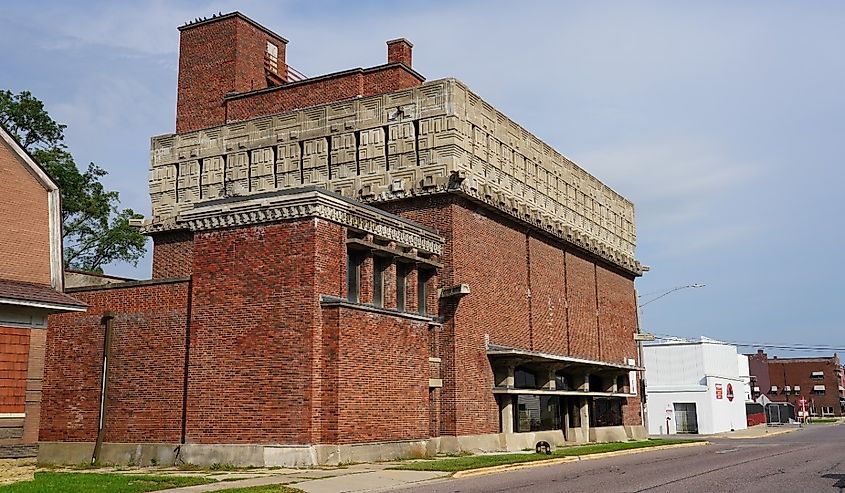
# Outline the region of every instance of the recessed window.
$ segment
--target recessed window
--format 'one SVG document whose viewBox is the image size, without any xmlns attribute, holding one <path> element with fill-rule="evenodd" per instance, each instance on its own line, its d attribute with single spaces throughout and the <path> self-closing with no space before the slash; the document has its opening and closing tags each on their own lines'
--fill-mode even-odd
<svg viewBox="0 0 845 493">
<path fill-rule="evenodd" d="M 424 268 L 418 268 L 418 312 L 423 315 L 429 314 L 429 307 L 427 306 L 428 288 L 428 283 L 433 276 L 434 273 L 432 269 Z"/>
<path fill-rule="evenodd" d="M 539 388 L 537 382 L 536 374 L 532 371 L 523 367 L 517 367 L 514 372 L 514 384 L 515 388 L 524 388 L 535 389 Z"/>
<path fill-rule="evenodd" d="M 407 278 L 410 268 L 409 264 L 401 263 L 396 263 L 396 305 L 398 311 L 406 311 L 406 300 Z"/>
<path fill-rule="evenodd" d="M 360 272 L 364 257 L 362 253 L 354 250 L 349 250 L 347 256 L 347 285 L 348 301 L 353 302 L 359 302 L 360 282 Z"/>
<path fill-rule="evenodd" d="M 593 398 L 590 413 L 591 427 L 620 426 L 623 424 L 622 415 L 622 402 L 621 398 Z"/>
<path fill-rule="evenodd" d="M 374 260 L 373 283 L 373 304 L 381 308 L 384 304 L 384 275 L 390 264 L 390 259 L 383 257 L 375 257 Z"/>
<path fill-rule="evenodd" d="M 516 406 L 514 429 L 517 432 L 531 432 L 538 431 L 557 430 L 562 428 L 562 418 L 559 396 L 519 395 L 515 396 Z"/>
</svg>

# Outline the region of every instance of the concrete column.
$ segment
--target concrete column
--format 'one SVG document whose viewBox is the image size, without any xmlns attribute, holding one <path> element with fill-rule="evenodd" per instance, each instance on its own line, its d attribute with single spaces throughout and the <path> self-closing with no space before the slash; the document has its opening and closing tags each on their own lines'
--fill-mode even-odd
<svg viewBox="0 0 845 493">
<path fill-rule="evenodd" d="M 586 397 L 581 397 L 580 402 L 581 428 L 583 436 L 586 440 L 589 440 L 589 425 L 590 421 L 589 410 L 589 399 Z"/>
<path fill-rule="evenodd" d="M 503 395 L 500 397 L 501 401 L 501 409 L 500 416 L 502 433 L 514 433 L 513 424 L 514 424 L 513 399 L 512 395 Z"/>
</svg>

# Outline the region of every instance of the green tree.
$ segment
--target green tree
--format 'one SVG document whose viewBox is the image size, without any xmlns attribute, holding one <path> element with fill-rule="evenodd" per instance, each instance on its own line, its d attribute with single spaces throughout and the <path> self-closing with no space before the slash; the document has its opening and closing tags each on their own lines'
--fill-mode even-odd
<svg viewBox="0 0 845 493">
<path fill-rule="evenodd" d="M 136 229 L 129 225 L 129 219 L 144 217 L 130 209 L 119 209 L 119 192 L 106 190 L 100 180 L 108 173 L 94 163 L 90 163 L 85 171 L 80 171 L 64 143 L 64 130 L 66 126 L 55 122 L 46 111 L 42 102 L 25 90 L 16 95 L 6 89 L 0 93 L 0 122 L 45 169 L 61 188 L 64 253 L 65 266 L 89 271 L 102 272 L 102 266 L 115 261 L 123 261 L 136 265 L 145 252 L 146 238 Z"/>
</svg>

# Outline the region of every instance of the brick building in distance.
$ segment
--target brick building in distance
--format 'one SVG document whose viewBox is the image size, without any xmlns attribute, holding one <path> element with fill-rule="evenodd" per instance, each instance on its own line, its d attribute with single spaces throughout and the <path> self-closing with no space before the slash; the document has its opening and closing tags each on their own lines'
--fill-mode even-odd
<svg viewBox="0 0 845 493">
<path fill-rule="evenodd" d="M 10 133 L 0 126 L 0 204 L 0 457 L 32 453 L 22 446 L 33 446 L 38 440 L 47 320 L 50 313 L 85 310 L 84 304 L 62 292 L 63 286 L 60 193 L 56 184 L 32 158 Z"/>
<path fill-rule="evenodd" d="M 790 402 L 795 408 L 797 414 L 801 410 L 800 399 L 805 398 L 808 402 L 809 417 L 845 416 L 845 387 L 843 387 L 843 367 L 837 355 L 830 357 L 771 358 L 760 348 L 757 353 L 748 355 L 752 382 L 752 396 L 755 400 L 764 394 L 772 402 Z"/>
<path fill-rule="evenodd" d="M 287 66 L 285 39 L 237 12 L 181 27 L 176 133 L 152 138 L 150 181 L 152 212 L 144 227 L 154 242 L 152 279 L 72 290 L 91 307 L 85 315 L 60 315 L 51 320 L 44 405 L 52 418 L 42 424 L 40 458 L 44 462 L 90 461 L 98 436 L 103 443 L 98 457 L 109 462 L 173 462 L 290 465 L 334 463 L 467 450 L 520 450 L 542 439 L 555 443 L 618 440 L 644 436 L 637 374 L 641 369 L 633 336 L 638 330 L 634 280 L 645 270 L 634 258 L 635 234 L 633 205 L 451 78 L 428 82 L 412 68 L 412 44 L 403 38 L 387 42 L 387 64 L 304 78 Z"/>
</svg>

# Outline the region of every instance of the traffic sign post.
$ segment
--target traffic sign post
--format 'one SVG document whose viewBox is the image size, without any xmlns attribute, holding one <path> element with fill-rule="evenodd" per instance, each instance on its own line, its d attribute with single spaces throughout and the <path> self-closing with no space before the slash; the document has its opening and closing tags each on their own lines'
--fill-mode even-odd
<svg viewBox="0 0 845 493">
<path fill-rule="evenodd" d="M 800 411 L 799 422 L 807 423 L 807 416 L 806 405 L 808 402 L 802 395 L 800 399 L 798 402 L 800 406 Z"/>
</svg>

